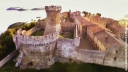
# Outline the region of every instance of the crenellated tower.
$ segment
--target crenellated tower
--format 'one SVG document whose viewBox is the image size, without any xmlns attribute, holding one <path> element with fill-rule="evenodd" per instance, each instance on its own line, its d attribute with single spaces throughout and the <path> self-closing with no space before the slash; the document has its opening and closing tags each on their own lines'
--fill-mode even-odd
<svg viewBox="0 0 128 72">
<path fill-rule="evenodd" d="M 62 8 L 60 7 L 62 6 L 45 6 L 45 10 L 47 14 L 46 25 L 44 33 L 45 35 L 55 32 L 61 33 L 61 29 L 60 20 L 60 12 Z"/>
</svg>

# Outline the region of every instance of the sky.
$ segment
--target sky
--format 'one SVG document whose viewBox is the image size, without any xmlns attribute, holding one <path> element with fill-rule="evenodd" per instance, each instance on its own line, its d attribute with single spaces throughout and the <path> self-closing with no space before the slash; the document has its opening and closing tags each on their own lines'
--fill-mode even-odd
<svg viewBox="0 0 128 72">
<path fill-rule="evenodd" d="M 27 8 L 38 7 L 44 7 L 46 5 L 61 5 L 62 7 L 62 11 L 66 11 L 70 9 L 73 11 L 79 10 L 83 11 L 87 11 L 93 13 L 100 13 L 104 16 L 113 18 L 117 19 L 125 15 L 126 14 L 128 14 L 128 9 L 125 7 L 128 7 L 128 0 L 0 0 L 1 10 L 5 10 L 7 8 L 13 6 L 11 7 L 15 6 L 13 7 L 18 6 Z"/>
<path fill-rule="evenodd" d="M 68 10 L 75 11 L 86 11 L 92 13 L 101 13 L 102 17 L 109 17 L 115 19 L 120 19 L 124 17 L 124 15 L 128 14 L 128 0 L 0 0 L 0 18 L 3 22 L 2 24 L 5 24 L 5 21 L 3 20 L 6 20 L 6 23 L 10 21 L 9 20 L 11 21 L 9 22 L 14 21 L 20 17 L 23 13 L 16 14 L 17 13 L 11 13 L 10 11 L 10 14 L 14 14 L 18 17 L 17 18 L 15 17 L 8 17 L 10 16 L 9 13 L 6 12 L 6 9 L 10 7 L 17 7 L 30 8 L 39 7 L 43 7 L 47 5 L 58 5 L 62 6 L 62 11 L 60 12 L 65 11 L 70 11 Z M 41 15 L 45 17 L 46 17 L 46 15 L 45 11 L 41 11 L 43 12 L 37 13 L 39 17 L 40 14 Z M 36 13 L 34 12 L 29 12 L 29 14 L 33 15 Z M 31 18 L 31 16 L 29 15 L 25 17 Z M 4 27 L 1 27 L 1 25 L 0 26 L 0 31 L 1 29 L 2 28 Z M 9 19 L 6 19 L 7 17 Z M 6 15 L 6 18 L 5 17 Z M 1 22 L 0 23 L 1 24 Z"/>
</svg>

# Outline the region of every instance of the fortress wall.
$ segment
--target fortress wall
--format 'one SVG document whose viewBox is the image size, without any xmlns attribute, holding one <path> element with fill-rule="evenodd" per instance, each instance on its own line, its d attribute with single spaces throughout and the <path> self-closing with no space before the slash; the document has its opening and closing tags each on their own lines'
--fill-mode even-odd
<svg viewBox="0 0 128 72">
<path fill-rule="evenodd" d="M 20 35 L 16 35 L 16 37 L 15 38 L 17 37 L 18 43 L 25 44 L 49 44 L 49 43 L 57 40 L 58 38 L 58 33 L 54 32 L 56 33 L 48 34 L 50 35 L 38 36 L 28 36 Z M 14 39 L 14 40 L 15 40 L 15 39 Z"/>
<path fill-rule="evenodd" d="M 74 23 L 67 24 L 65 23 L 61 23 L 61 28 L 63 32 L 73 32 L 75 25 Z"/>
<path fill-rule="evenodd" d="M 41 20 L 37 22 L 37 26 L 36 27 L 38 28 L 45 29 L 46 23 L 46 21 L 43 21 Z"/>
<path fill-rule="evenodd" d="M 100 51 L 91 50 L 79 49 L 77 52 L 76 58 L 79 60 L 80 60 L 87 63 L 92 63 L 99 64 L 103 64 L 103 60 L 104 60 L 105 53 Z"/>
<path fill-rule="evenodd" d="M 73 32 L 74 28 L 72 25 L 71 27 L 65 26 L 61 26 L 62 32 Z"/>
<path fill-rule="evenodd" d="M 20 49 L 21 49 L 20 52 L 21 50 L 24 54 L 22 61 L 22 65 L 21 63 L 20 67 L 23 68 L 21 67 L 28 68 L 26 65 L 31 62 L 33 63 L 33 65 L 29 67 L 31 68 L 35 68 L 37 66 L 40 68 L 46 68 L 53 64 L 55 62 L 54 58 L 54 54 L 55 46 L 56 42 L 54 42 L 56 41 L 52 42 L 49 44 L 41 45 L 43 44 L 38 45 L 30 44 L 31 45 L 23 44 L 22 45 Z"/>
<path fill-rule="evenodd" d="M 108 48 L 105 55 L 104 65 L 113 66 L 113 67 L 126 68 L 124 67 L 125 61 L 125 51 L 124 53 L 125 49 L 124 46 L 116 46 L 112 48 Z"/>
<path fill-rule="evenodd" d="M 58 39 L 57 41 L 57 45 L 56 56 L 64 57 L 69 58 L 74 58 L 74 57 L 76 53 L 75 48 L 76 50 L 76 46 L 74 44 L 74 39 L 68 39 L 64 38 L 62 39 Z"/>
</svg>

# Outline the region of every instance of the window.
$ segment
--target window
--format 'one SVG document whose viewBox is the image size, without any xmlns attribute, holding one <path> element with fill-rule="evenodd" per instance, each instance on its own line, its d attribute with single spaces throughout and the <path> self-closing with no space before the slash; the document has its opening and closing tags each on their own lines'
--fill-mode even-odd
<svg viewBox="0 0 128 72">
<path fill-rule="evenodd" d="M 118 50 L 116 50 L 116 55 L 118 52 Z"/>
<path fill-rule="evenodd" d="M 116 61 L 116 57 L 114 57 L 114 61 Z"/>
</svg>

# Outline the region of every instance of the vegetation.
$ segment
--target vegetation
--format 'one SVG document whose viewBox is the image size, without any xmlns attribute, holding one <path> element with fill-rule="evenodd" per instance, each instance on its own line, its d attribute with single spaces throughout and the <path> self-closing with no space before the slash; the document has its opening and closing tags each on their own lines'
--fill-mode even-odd
<svg viewBox="0 0 128 72">
<path fill-rule="evenodd" d="M 43 28 L 42 30 L 40 30 L 32 34 L 31 36 L 43 36 L 44 32 Z"/>
<path fill-rule="evenodd" d="M 97 16 L 101 17 L 101 14 L 100 13 L 96 13 L 96 17 Z"/>
<path fill-rule="evenodd" d="M 113 67 L 103 66 L 94 64 L 86 63 L 79 63 L 79 64 L 75 62 L 71 63 L 61 63 L 57 62 L 54 64 L 48 69 L 34 70 L 36 69 L 26 69 L 22 70 L 18 68 L 15 67 L 15 63 L 11 60 L 3 66 L 0 70 L 0 72 L 125 72 L 125 70 L 123 69 L 121 69 Z"/>
<path fill-rule="evenodd" d="M 12 25 L 10 25 L 6 31 L 1 34 L 0 39 L 0 61 L 2 59 L 11 52 L 15 49 L 15 45 L 12 38 L 13 36 L 19 28 L 21 28 L 25 30 L 28 30 L 36 25 L 36 22 L 32 22 L 27 24 L 19 23 L 21 24 L 17 23 L 16 25 L 16 23 Z"/>
<path fill-rule="evenodd" d="M 73 39 L 73 33 L 69 32 L 63 32 L 60 36 L 59 34 L 59 38 L 68 38 Z"/>
<path fill-rule="evenodd" d="M 119 19 L 119 24 L 124 27 L 125 27 L 125 23 L 128 27 L 128 20 L 126 19 L 121 19 L 120 21 Z"/>
<path fill-rule="evenodd" d="M 82 12 L 84 15 L 85 18 L 88 14 L 89 13 L 85 11 Z"/>
</svg>

